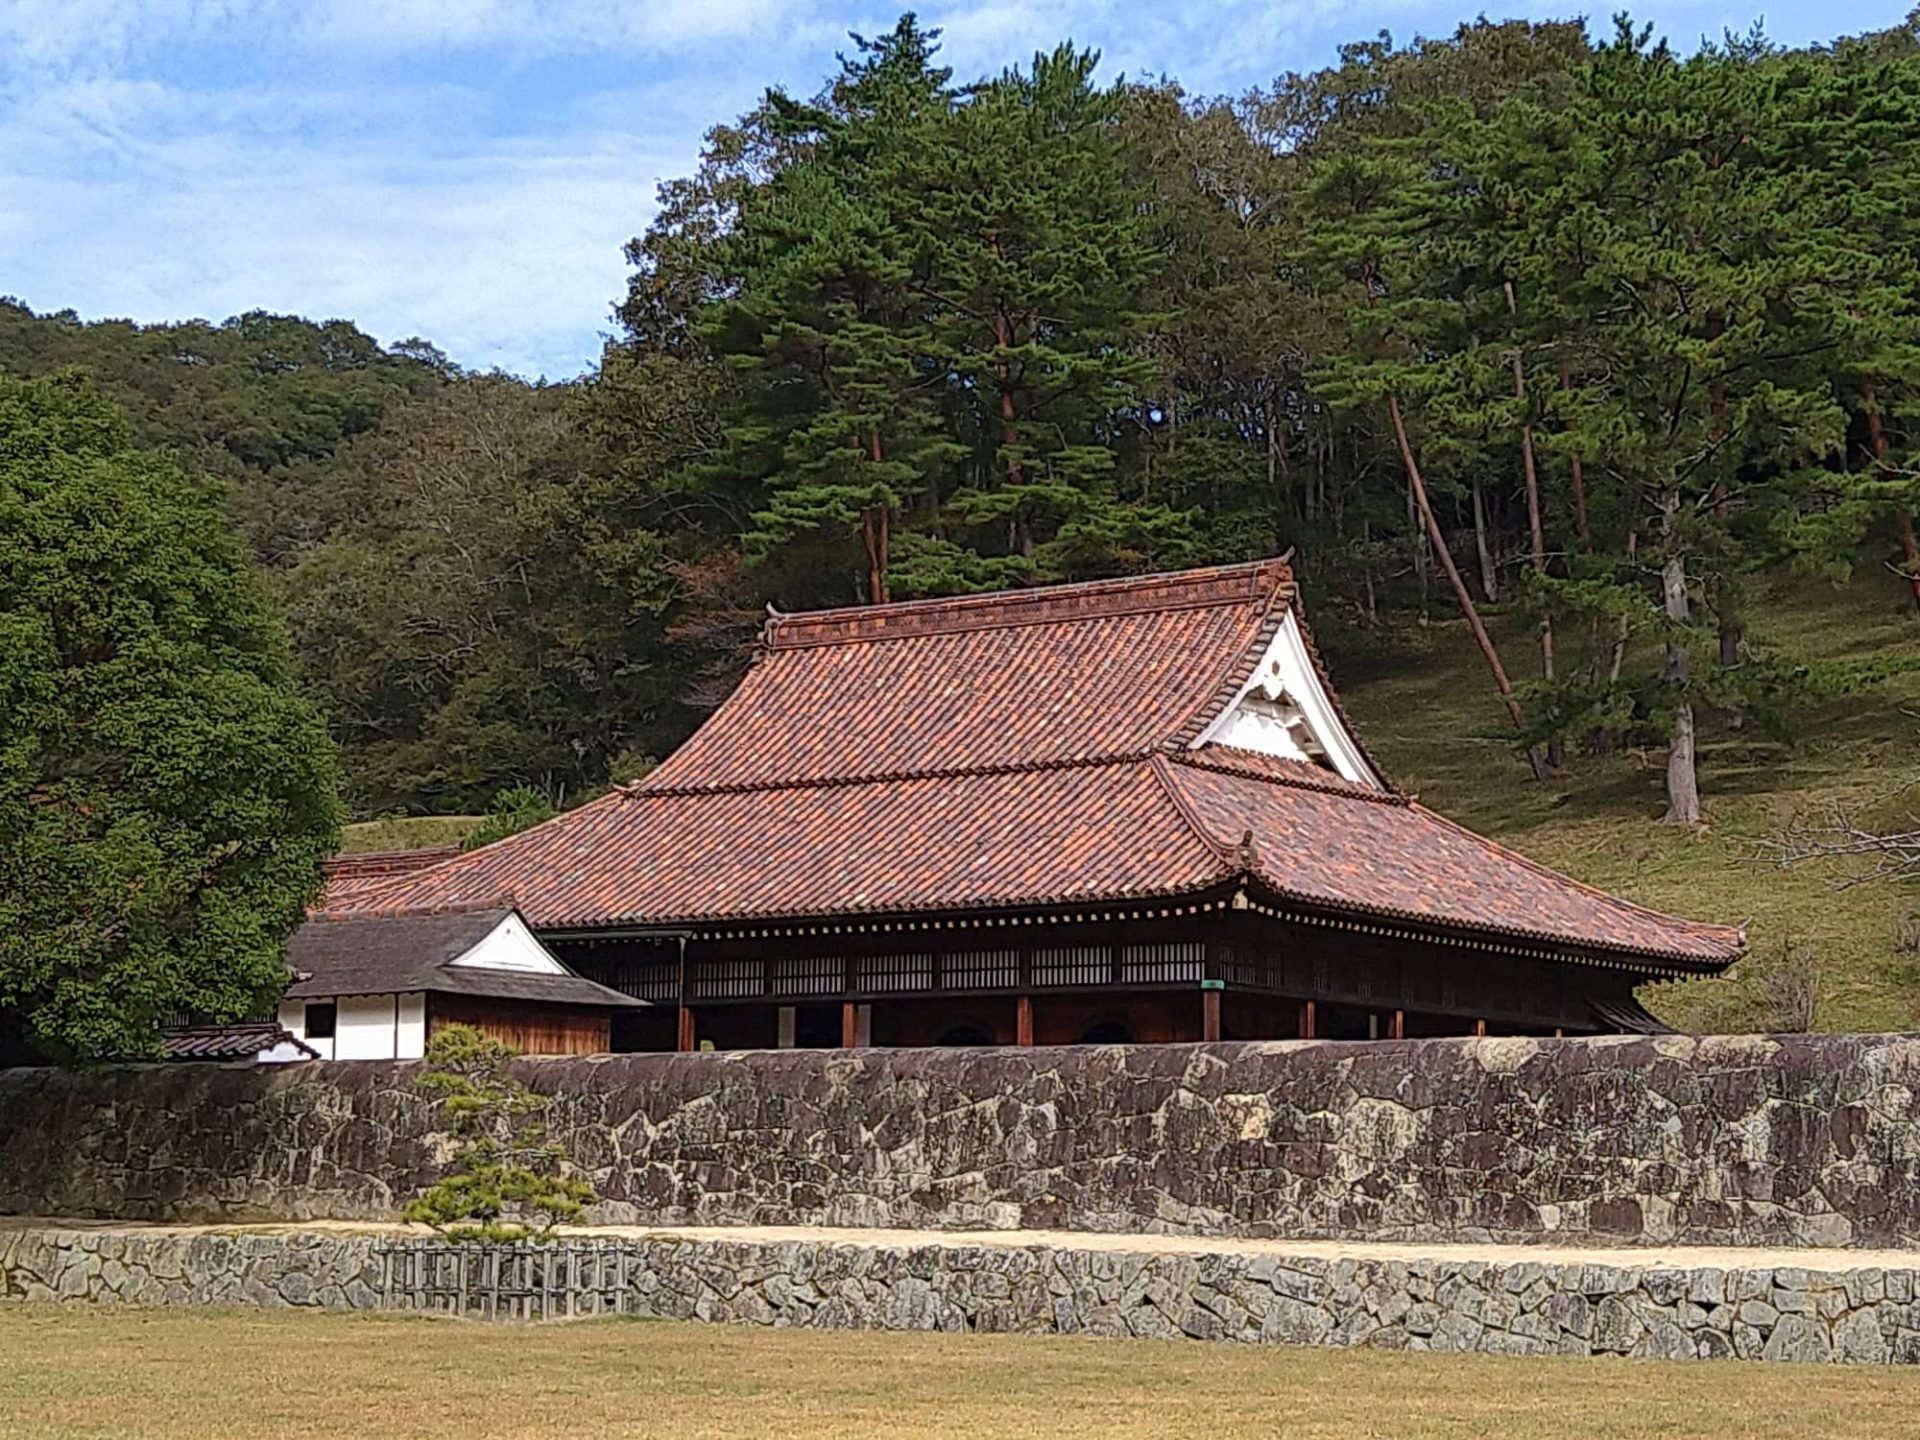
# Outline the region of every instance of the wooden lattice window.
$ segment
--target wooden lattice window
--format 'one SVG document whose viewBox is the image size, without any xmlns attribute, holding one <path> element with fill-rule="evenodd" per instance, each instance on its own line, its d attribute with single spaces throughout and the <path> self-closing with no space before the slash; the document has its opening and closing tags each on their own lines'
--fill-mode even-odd
<svg viewBox="0 0 1920 1440">
<path fill-rule="evenodd" d="M 694 997 L 702 999 L 752 998 L 765 993 L 765 964 L 760 957 L 706 959 L 695 968 L 692 986 Z"/>
<path fill-rule="evenodd" d="M 838 995 L 844 990 L 846 963 L 844 958 L 836 956 L 782 956 L 772 960 L 771 987 L 773 995 L 783 997 Z"/>
<path fill-rule="evenodd" d="M 1011 950 L 957 952 L 947 955 L 944 959 L 943 973 L 945 990 L 963 990 L 1013 988 L 1019 984 L 1019 952 Z"/>
<path fill-rule="evenodd" d="M 1203 978 L 1205 950 L 1203 942 L 1171 942 L 1167 943 L 1126 945 L 1121 949 L 1119 978 L 1123 983 L 1152 984 L 1192 982 Z"/>
<path fill-rule="evenodd" d="M 676 1000 L 679 988 L 679 965 L 677 960 L 659 961 L 621 961 L 600 969 L 590 977 L 625 995 L 654 1002 Z"/>
<path fill-rule="evenodd" d="M 933 988 L 934 958 L 931 953 L 865 955 L 856 958 L 856 988 L 866 992 L 929 990 Z"/>
<path fill-rule="evenodd" d="M 1038 986 L 1063 985 L 1097 985 L 1111 982 L 1111 952 L 1106 946 L 1039 949 L 1033 952 L 1031 973 L 1032 983 Z"/>
</svg>

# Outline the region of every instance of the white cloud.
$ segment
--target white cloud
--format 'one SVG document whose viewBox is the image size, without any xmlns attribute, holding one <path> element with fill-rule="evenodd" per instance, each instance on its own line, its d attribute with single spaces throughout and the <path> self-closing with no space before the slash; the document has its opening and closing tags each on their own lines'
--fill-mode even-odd
<svg viewBox="0 0 1920 1440">
<path fill-rule="evenodd" d="M 358 47 L 381 53 L 429 48 L 510 48 L 522 55 L 560 51 L 671 52 L 722 40 L 779 33 L 780 26 L 814 10 L 806 0 L 525 0 L 7 0 L 0 8 L 0 68 L 109 65 L 140 51 L 200 42 L 266 39 L 301 47 Z"/>
<path fill-rule="evenodd" d="M 393 0 L 377 5 L 358 0 L 331 0 L 327 4 L 305 9 L 307 33 L 330 42 L 371 43 L 390 46 L 531 46 L 548 49 L 678 50 L 700 43 L 761 33 L 796 6 L 779 0 L 649 0 L 631 5 L 605 0 Z"/>
<path fill-rule="evenodd" d="M 650 218 L 657 181 L 692 170 L 703 130 L 741 111 L 770 82 L 809 94 L 830 70 L 847 31 L 884 32 L 905 0 L 368 0 L 0 0 L 0 286 L 38 307 L 155 320 L 265 308 L 352 319 L 384 340 L 424 334 L 462 363 L 559 376 L 591 364 L 627 275 L 620 246 Z M 1400 36 L 1451 29 L 1456 13 L 1435 0 L 1373 0 L 1362 13 L 1327 0 L 1236 0 L 1158 7 L 1107 0 L 924 0 L 925 23 L 945 28 L 945 59 L 967 80 L 1070 38 L 1103 51 L 1106 74 L 1172 74 L 1198 93 L 1239 90 L 1285 69 L 1331 62 L 1335 43 L 1391 26 Z M 1661 17 L 1676 35 L 1718 29 L 1722 0 L 1672 0 Z M 1886 14 L 1850 18 L 1853 27 L 1896 22 L 1909 0 L 1864 0 Z M 1488 13 L 1556 9 L 1522 0 L 1493 0 Z"/>
<path fill-rule="evenodd" d="M 677 148 L 618 133 L 568 135 L 559 145 L 515 139 L 465 145 L 395 144 L 379 137 L 314 137 L 310 120 L 355 103 L 353 95 L 315 95 L 293 114 L 262 93 L 184 94 L 149 85 L 88 81 L 45 92 L 0 122 L 0 246 L 5 286 L 32 305 L 148 320 L 230 314 L 258 307 L 354 320 L 385 340 L 422 333 L 465 364 L 556 375 L 575 373 L 595 357 L 594 340 L 625 280 L 621 243 L 647 223 L 656 179 L 685 163 Z M 408 97 L 458 131 L 481 100 L 450 90 Z"/>
</svg>

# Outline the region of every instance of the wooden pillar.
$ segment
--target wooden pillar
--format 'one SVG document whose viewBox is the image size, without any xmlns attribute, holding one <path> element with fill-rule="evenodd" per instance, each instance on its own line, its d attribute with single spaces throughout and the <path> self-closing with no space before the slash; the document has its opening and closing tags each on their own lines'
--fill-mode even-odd
<svg viewBox="0 0 1920 1440">
<path fill-rule="evenodd" d="M 1213 1042 L 1221 1039 L 1221 1023 L 1222 991 L 1217 988 L 1207 988 L 1202 990 L 1202 1041 Z"/>
<path fill-rule="evenodd" d="M 1309 1039 L 1316 1037 L 1316 1003 L 1311 1000 L 1303 1001 L 1300 1007 L 1298 1027 L 1298 1037 Z"/>
<path fill-rule="evenodd" d="M 1034 1044 L 1033 1004 L 1031 995 L 1022 994 L 1016 998 L 1016 1045 L 1022 1047 L 1030 1047 Z"/>
<path fill-rule="evenodd" d="M 678 938 L 677 975 L 678 1010 L 676 1036 L 676 1049 L 681 1052 L 693 1052 L 696 1048 L 696 1031 L 693 1012 L 689 1004 L 691 989 L 687 942 L 684 935 Z"/>
<path fill-rule="evenodd" d="M 1405 1010 L 1394 1010 L 1391 1015 L 1388 1032 L 1388 1038 L 1396 1040 L 1405 1039 Z"/>
<path fill-rule="evenodd" d="M 1475 1020 L 1474 1033 L 1475 1037 L 1484 1037 L 1488 1034 L 1487 1022 L 1483 1019 Z"/>
<path fill-rule="evenodd" d="M 858 1007 L 854 1001 L 843 1001 L 842 1010 L 841 1044 L 842 1048 L 856 1048 L 859 1042 L 858 1025 Z"/>
</svg>

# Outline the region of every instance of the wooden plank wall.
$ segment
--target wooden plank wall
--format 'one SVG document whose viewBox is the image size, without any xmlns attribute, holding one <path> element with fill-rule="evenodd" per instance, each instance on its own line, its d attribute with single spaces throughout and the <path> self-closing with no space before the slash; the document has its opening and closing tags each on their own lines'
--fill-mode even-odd
<svg viewBox="0 0 1920 1440">
<path fill-rule="evenodd" d="M 610 1012 L 591 1009 L 430 993 L 428 1000 L 428 1037 L 448 1024 L 466 1024 L 509 1044 L 525 1055 L 580 1055 L 605 1053 L 611 1049 Z"/>
</svg>

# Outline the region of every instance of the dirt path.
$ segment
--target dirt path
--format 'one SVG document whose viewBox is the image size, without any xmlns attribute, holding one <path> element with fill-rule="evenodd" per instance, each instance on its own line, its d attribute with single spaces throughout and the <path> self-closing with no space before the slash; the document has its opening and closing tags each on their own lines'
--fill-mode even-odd
<svg viewBox="0 0 1920 1440">
<path fill-rule="evenodd" d="M 1032 1246 L 1125 1253 L 1282 1255 L 1333 1260 L 1345 1258 L 1607 1265 L 1623 1267 L 1743 1269 L 1789 1267 L 1828 1272 L 1874 1268 L 1920 1268 L 1920 1250 L 1656 1247 L 1357 1242 L 1035 1230 L 952 1231 L 786 1226 L 688 1227 L 672 1226 L 569 1227 L 565 1236 L 618 1238 L 673 1237 L 693 1241 L 768 1243 L 796 1241 L 891 1247 L 931 1245 L 1018 1248 Z M 137 1233 L 372 1233 L 428 1235 L 422 1227 L 365 1222 L 317 1221 L 258 1224 L 165 1225 L 50 1217 L 0 1217 L 0 1229 L 52 1228 Z"/>
</svg>

